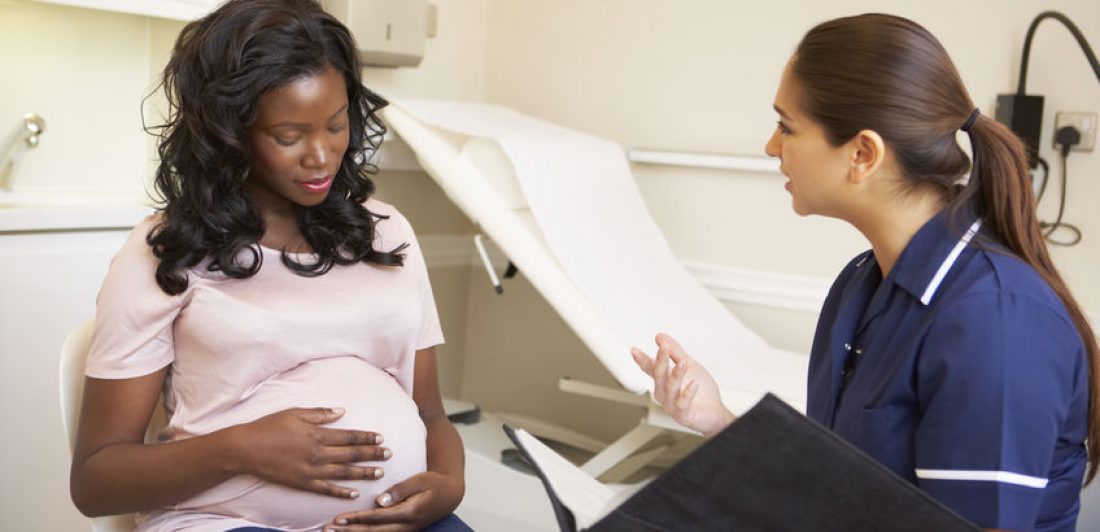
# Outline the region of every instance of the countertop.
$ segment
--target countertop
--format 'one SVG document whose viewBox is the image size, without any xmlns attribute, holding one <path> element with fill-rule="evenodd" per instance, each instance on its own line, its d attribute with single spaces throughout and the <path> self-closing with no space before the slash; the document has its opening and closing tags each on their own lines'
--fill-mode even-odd
<svg viewBox="0 0 1100 532">
<path fill-rule="evenodd" d="M 0 192 L 0 233 L 52 232 L 59 231 L 121 229 L 129 229 L 154 211 L 151 206 L 136 199 L 95 197 L 58 194 L 29 194 Z"/>
</svg>

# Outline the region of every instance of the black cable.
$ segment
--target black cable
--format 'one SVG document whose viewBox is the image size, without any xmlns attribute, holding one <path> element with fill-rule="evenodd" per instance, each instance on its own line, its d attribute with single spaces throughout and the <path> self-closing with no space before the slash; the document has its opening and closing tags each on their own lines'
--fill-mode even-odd
<svg viewBox="0 0 1100 532">
<path fill-rule="evenodd" d="M 1048 18 L 1053 18 L 1063 23 L 1073 35 L 1085 54 L 1099 82 L 1100 80 L 1100 62 L 1088 43 L 1084 35 L 1068 17 L 1058 11 L 1046 11 L 1039 14 L 1032 22 L 1026 34 L 1021 63 L 1017 94 L 1024 95 L 1025 90 L 1031 44 L 1035 32 L 1040 22 Z"/>
<path fill-rule="evenodd" d="M 1043 176 L 1038 189 L 1036 197 L 1036 204 L 1038 204 L 1042 199 L 1046 189 L 1049 178 L 1049 165 L 1046 160 L 1038 156 L 1037 160 L 1038 164 L 1043 170 Z M 1034 181 L 1034 176 L 1031 177 Z"/>
<path fill-rule="evenodd" d="M 1079 243 L 1082 238 L 1082 233 L 1076 226 L 1062 221 L 1065 209 L 1067 176 L 1067 168 L 1068 148 L 1060 150 L 1061 161 L 1060 200 L 1058 213 L 1054 223 L 1040 222 L 1040 229 L 1047 229 L 1044 233 L 1044 237 L 1050 244 L 1061 246 L 1073 246 Z M 1074 234 L 1070 240 L 1059 240 L 1051 237 L 1059 228 L 1064 228 Z"/>
</svg>

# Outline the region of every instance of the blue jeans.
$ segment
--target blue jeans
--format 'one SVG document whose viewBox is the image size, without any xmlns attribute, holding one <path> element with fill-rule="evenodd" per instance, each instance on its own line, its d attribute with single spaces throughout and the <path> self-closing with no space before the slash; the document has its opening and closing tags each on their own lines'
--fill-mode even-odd
<svg viewBox="0 0 1100 532">
<path fill-rule="evenodd" d="M 453 513 L 425 528 L 422 532 L 473 532 L 473 530 L 456 515 Z"/>
<path fill-rule="evenodd" d="M 422 532 L 473 532 L 473 530 L 454 514 L 450 514 L 442 519 L 430 525 L 422 530 Z M 241 527 L 230 530 L 226 532 L 280 532 L 279 529 L 249 526 L 251 527 Z"/>
</svg>

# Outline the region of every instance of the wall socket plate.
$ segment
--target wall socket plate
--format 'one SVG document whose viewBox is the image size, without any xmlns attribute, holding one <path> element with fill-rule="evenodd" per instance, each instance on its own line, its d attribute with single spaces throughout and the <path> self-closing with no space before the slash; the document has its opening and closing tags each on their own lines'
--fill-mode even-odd
<svg viewBox="0 0 1100 532">
<path fill-rule="evenodd" d="M 1060 111 L 1056 113 L 1054 132 L 1058 131 L 1060 128 L 1071 125 L 1077 128 L 1081 133 L 1081 142 L 1075 146 L 1072 147 L 1071 151 L 1089 152 L 1093 151 L 1095 145 L 1098 123 L 1097 113 L 1081 112 L 1066 112 Z M 1055 141 L 1051 141 L 1055 150 L 1059 149 Z"/>
</svg>

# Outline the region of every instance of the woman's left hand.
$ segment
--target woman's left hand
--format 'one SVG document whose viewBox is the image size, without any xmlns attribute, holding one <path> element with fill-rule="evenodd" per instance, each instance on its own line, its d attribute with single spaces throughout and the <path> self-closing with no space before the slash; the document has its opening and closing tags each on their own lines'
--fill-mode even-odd
<svg viewBox="0 0 1100 532">
<path fill-rule="evenodd" d="M 447 516 L 456 508 L 464 493 L 464 480 L 429 471 L 412 476 L 406 480 L 393 486 L 377 498 L 378 508 L 341 514 L 335 517 L 331 523 L 323 528 L 327 532 L 361 531 L 404 532 L 420 530 Z"/>
</svg>

